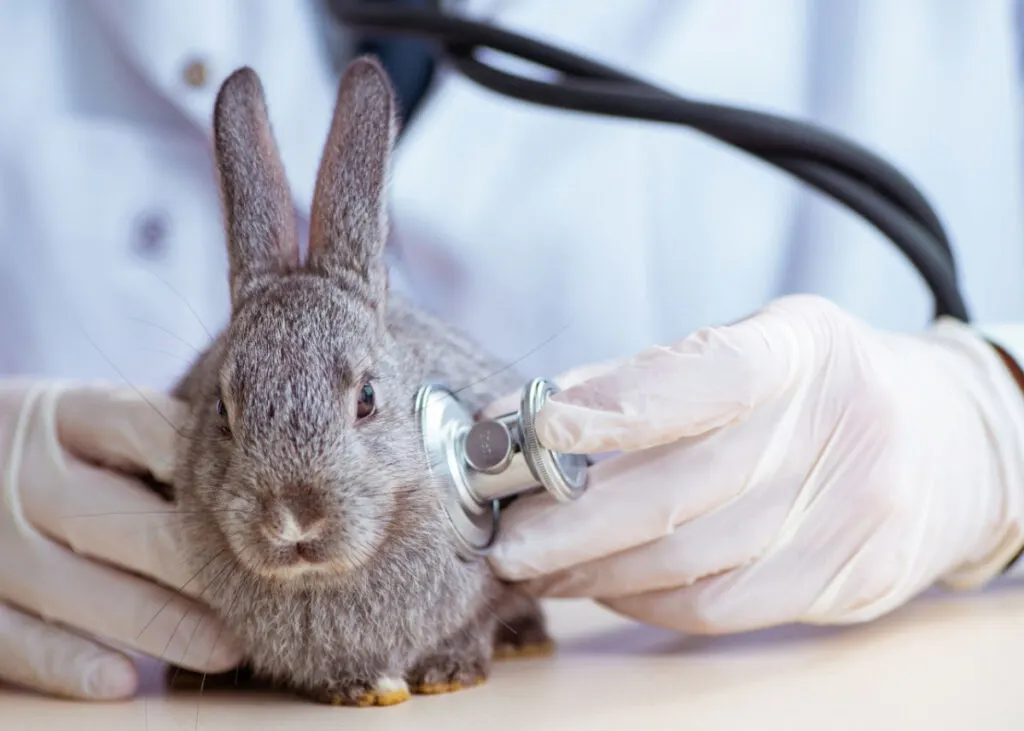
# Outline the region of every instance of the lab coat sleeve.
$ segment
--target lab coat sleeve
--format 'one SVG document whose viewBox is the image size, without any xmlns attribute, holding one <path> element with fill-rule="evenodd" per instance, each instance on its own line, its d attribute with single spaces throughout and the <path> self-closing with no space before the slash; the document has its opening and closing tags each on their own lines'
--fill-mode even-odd
<svg viewBox="0 0 1024 731">
<path fill-rule="evenodd" d="M 975 325 L 975 330 L 988 341 L 998 346 L 1015 362 L 1024 373 L 1024 323 L 1001 323 L 999 324 Z M 1024 577 L 1024 555 L 1021 555 L 1006 572 L 1007 576 L 1019 578 Z M 1024 409 L 1024 390 L 1012 393 L 1011 398 L 1017 398 L 1022 409 Z M 1020 489 L 1024 492 L 1024 485 L 1020 485 Z"/>
</svg>

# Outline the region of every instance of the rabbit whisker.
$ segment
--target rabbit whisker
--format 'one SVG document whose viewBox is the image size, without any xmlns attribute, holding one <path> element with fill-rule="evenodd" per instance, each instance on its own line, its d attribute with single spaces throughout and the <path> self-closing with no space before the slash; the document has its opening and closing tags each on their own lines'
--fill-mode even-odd
<svg viewBox="0 0 1024 731">
<path fill-rule="evenodd" d="M 157 515 L 180 515 L 184 516 L 193 515 L 205 515 L 211 513 L 243 513 L 238 509 L 226 509 L 210 509 L 186 511 L 177 510 L 151 511 L 123 511 L 99 513 L 82 514 L 61 516 L 59 520 L 73 520 L 93 518 L 112 517 L 138 516 Z"/>
<path fill-rule="evenodd" d="M 512 626 L 508 623 L 503 620 L 490 606 L 486 606 L 487 611 L 502 625 L 507 629 L 514 634 L 518 634 L 518 631 Z"/>
<path fill-rule="evenodd" d="M 465 385 L 454 391 L 456 395 L 512 368 L 530 356 L 549 344 L 569 327 L 569 323 L 563 326 L 552 335 L 517 359 L 509 363 L 504 367 L 490 373 L 477 380 Z"/>
<path fill-rule="evenodd" d="M 150 269 L 145 270 L 160 281 L 180 299 L 193 316 L 202 329 L 206 332 L 207 335 L 212 341 L 213 337 L 209 329 L 189 302 L 180 292 L 158 274 L 154 271 Z"/>
<path fill-rule="evenodd" d="M 231 496 L 235 497 L 241 500 L 248 502 L 254 502 L 256 498 L 236 491 L 226 485 L 222 485 L 221 488 L 224 492 Z"/>
<path fill-rule="evenodd" d="M 241 581 L 237 583 L 234 592 L 225 612 L 226 615 L 230 615 L 231 611 L 246 585 L 246 578 L 243 574 Z M 208 674 L 204 672 L 200 683 L 199 694 L 197 701 L 195 724 L 195 728 L 198 729 L 200 706 L 202 696 L 205 688 L 205 684 Z M 223 623 L 212 646 L 208 660 L 212 657 L 221 638 L 224 628 Z M 233 578 L 234 574 L 229 574 L 225 581 Z M 239 668 L 236 666 L 236 684 L 237 682 Z"/>
<path fill-rule="evenodd" d="M 232 497 L 240 501 L 245 505 L 249 507 L 255 506 L 258 500 L 254 497 L 248 496 L 225 489 L 224 492 L 227 493 L 227 496 Z"/>
<path fill-rule="evenodd" d="M 225 551 L 222 549 L 197 571 L 180 587 L 172 594 L 162 606 L 142 628 L 136 636 L 136 641 L 140 637 L 158 616 L 163 612 L 173 599 L 181 595 L 185 588 L 193 581 L 220 555 Z"/>
<path fill-rule="evenodd" d="M 234 574 L 231 570 L 236 568 L 229 559 L 228 561 L 225 561 L 225 565 L 218 573 L 214 580 L 207 584 L 199 594 L 199 598 L 202 599 L 203 595 L 209 590 L 214 587 L 215 583 L 218 588 L 227 584 Z M 210 615 L 206 615 L 200 619 L 192 634 L 187 642 L 181 657 L 182 662 L 187 656 L 189 648 L 203 622 Z M 179 622 L 171 636 L 173 638 L 185 616 L 187 616 L 191 608 L 190 608 L 179 621 Z M 236 599 L 241 588 L 245 584 L 240 584 L 236 589 L 232 601 L 232 606 L 235 599 Z M 180 664 L 177 665 L 173 679 L 177 678 L 178 671 L 180 670 Z M 164 656 L 165 656 L 170 643 L 170 640 L 164 651 Z M 206 673 L 203 673 L 203 681 L 205 684 Z M 219 641 L 220 633 L 218 633 L 217 641 Z M 224 551 L 220 551 L 217 555 L 220 555 Z M 205 565 L 209 566 L 209 562 Z M 216 646 L 216 641 L 214 647 Z"/>
<path fill-rule="evenodd" d="M 195 346 L 184 338 L 165 327 L 153 322 L 132 316 L 127 316 L 126 319 L 148 326 L 161 331 L 173 338 L 192 350 L 197 356 L 201 351 Z"/>
<path fill-rule="evenodd" d="M 136 349 L 140 352 L 152 352 L 178 359 L 191 366 L 192 359 L 177 353 L 157 348 L 144 347 Z"/>
<path fill-rule="evenodd" d="M 140 398 L 152 408 L 154 412 L 170 426 L 179 437 L 186 440 L 192 439 L 176 425 L 148 399 L 141 389 L 128 379 L 124 373 L 102 350 L 88 333 L 84 327 L 79 323 L 79 328 L 84 336 L 98 353 L 123 380 L 130 387 L 135 391 Z"/>
<path fill-rule="evenodd" d="M 200 683 L 199 696 L 197 699 L 195 721 L 193 730 L 198 731 L 199 717 L 201 704 L 201 700 L 205 687 L 207 677 L 207 673 L 203 671 Z"/>
<path fill-rule="evenodd" d="M 161 655 L 161 658 L 168 662 L 167 653 L 169 649 L 170 645 L 181 626 L 184 620 L 191 612 L 196 605 L 192 603 L 186 610 L 179 619 L 173 630 Z M 231 567 L 230 561 L 226 561 L 224 566 L 214 578 L 208 583 L 204 587 L 199 593 L 197 598 L 201 600 L 204 594 L 215 585 L 215 582 L 222 577 L 225 571 Z M 181 661 L 183 661 L 187 655 L 188 648 L 191 642 L 191 637 L 181 656 Z M 208 566 L 212 563 L 213 559 L 205 565 Z M 161 609 L 154 618 L 160 614 Z M 218 555 L 224 551 L 221 551 Z"/>
<path fill-rule="evenodd" d="M 371 360 L 371 354 L 368 354 L 361 359 L 361 360 L 357 362 L 353 368 L 353 371 L 357 374 L 360 372 L 365 364 Z"/>
</svg>

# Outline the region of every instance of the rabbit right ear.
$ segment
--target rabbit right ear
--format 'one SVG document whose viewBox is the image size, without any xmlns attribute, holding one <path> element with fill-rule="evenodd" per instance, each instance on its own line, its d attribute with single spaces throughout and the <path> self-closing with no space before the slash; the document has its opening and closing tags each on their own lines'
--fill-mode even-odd
<svg viewBox="0 0 1024 731">
<path fill-rule="evenodd" d="M 231 74 L 220 87 L 214 109 L 214 143 L 227 231 L 232 305 L 236 309 L 254 285 L 270 277 L 299 268 L 298 236 L 292 199 L 284 168 L 269 123 L 264 92 L 258 76 L 251 68 L 243 67 Z"/>
<path fill-rule="evenodd" d="M 342 75 L 333 115 L 317 178 L 312 207 L 308 268 L 342 280 L 351 289 L 360 291 L 382 312 L 386 298 L 387 276 L 383 253 L 387 235 L 386 192 L 389 164 L 397 129 L 396 102 L 392 85 L 385 69 L 373 57 L 363 56 L 350 62 Z"/>
</svg>

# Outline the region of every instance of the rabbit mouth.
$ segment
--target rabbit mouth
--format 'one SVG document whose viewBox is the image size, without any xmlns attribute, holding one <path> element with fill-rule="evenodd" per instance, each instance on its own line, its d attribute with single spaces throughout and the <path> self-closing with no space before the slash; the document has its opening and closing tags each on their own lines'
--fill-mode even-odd
<svg viewBox="0 0 1024 731">
<path fill-rule="evenodd" d="M 295 484 L 274 494 L 264 493 L 241 508 L 243 514 L 232 513 L 222 519 L 222 527 L 237 560 L 259 576 L 284 582 L 300 579 L 326 580 L 356 571 L 372 558 L 384 536 L 386 527 L 380 518 L 356 503 L 344 504 L 333 503 L 320 491 L 302 484 Z"/>
<path fill-rule="evenodd" d="M 300 530 L 295 526 L 287 524 L 269 527 L 265 524 L 254 526 L 247 530 L 232 532 L 227 536 L 236 559 L 257 575 L 280 582 L 304 582 L 311 579 L 320 582 L 350 574 L 365 565 L 373 556 L 381 537 L 380 532 L 365 524 L 357 536 L 338 529 L 334 521 L 324 521 Z"/>
<path fill-rule="evenodd" d="M 301 542 L 290 546 L 275 547 L 271 549 L 264 547 L 261 557 L 248 562 L 251 570 L 266 578 L 287 582 L 307 579 L 328 580 L 333 577 L 340 577 L 351 573 L 365 564 L 369 557 L 353 556 L 348 552 L 341 554 L 328 554 L 314 542 Z"/>
<path fill-rule="evenodd" d="M 273 566 L 264 566 L 261 572 L 265 577 L 283 581 L 292 581 L 311 578 L 326 579 L 348 574 L 359 566 L 343 560 L 334 560 L 326 562 L 311 562 L 305 559 L 298 558 L 289 563 L 283 562 Z"/>
</svg>

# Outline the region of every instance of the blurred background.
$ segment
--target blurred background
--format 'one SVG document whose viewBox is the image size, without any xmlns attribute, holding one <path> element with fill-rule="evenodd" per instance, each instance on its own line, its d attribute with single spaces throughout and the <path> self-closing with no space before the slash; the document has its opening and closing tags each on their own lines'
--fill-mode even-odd
<svg viewBox="0 0 1024 731">
<path fill-rule="evenodd" d="M 254 67 L 264 83 L 273 129 L 292 185 L 297 222 L 306 231 L 315 178 L 342 68 L 357 53 L 379 56 L 398 89 L 403 124 L 393 165 L 390 196 L 392 287 L 461 328 L 530 377 L 624 354 L 742 316 L 790 291 L 823 293 L 877 326 L 913 331 L 927 324 L 933 304 L 919 276 L 875 228 L 757 159 L 687 129 L 550 110 L 501 97 L 456 74 L 422 41 L 370 36 L 338 23 L 339 0 L 0 0 L 0 373 L 108 379 L 158 387 L 169 386 L 229 316 L 223 231 L 210 144 L 213 102 L 221 81 L 242 64 Z M 1024 320 L 1021 159 L 1021 3 L 1016 0 L 775 0 L 470 0 L 439 4 L 445 11 L 495 23 L 622 68 L 693 98 L 764 110 L 825 125 L 884 155 L 911 177 L 936 207 L 952 238 L 968 303 L 978 321 Z M 489 62 L 524 71 L 523 64 L 485 53 Z M 381 4 L 428 7 L 431 1 L 375 0 Z"/>
</svg>

